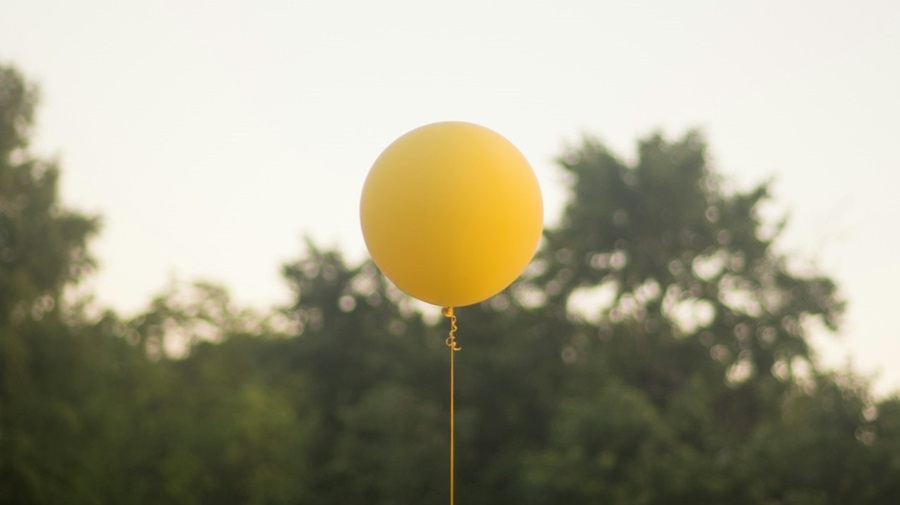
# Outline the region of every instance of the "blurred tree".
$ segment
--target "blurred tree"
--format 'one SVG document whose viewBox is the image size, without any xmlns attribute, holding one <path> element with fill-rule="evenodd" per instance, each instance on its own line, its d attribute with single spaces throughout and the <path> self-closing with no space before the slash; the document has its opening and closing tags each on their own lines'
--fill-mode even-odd
<svg viewBox="0 0 900 505">
<path fill-rule="evenodd" d="M 706 161 L 704 140 L 693 131 L 674 143 L 655 135 L 639 143 L 637 160 L 629 165 L 614 156 L 591 138 L 561 158 L 572 193 L 560 225 L 546 233 L 546 240 L 529 278 L 516 289 L 524 293 L 540 293 L 544 309 L 562 324 L 571 324 L 560 353 L 571 368 L 544 448 L 530 456 L 527 473 L 534 492 L 543 502 L 670 503 L 886 503 L 885 486 L 872 486 L 864 462 L 872 453 L 855 434 L 865 429 L 864 408 L 872 403 L 859 389 L 819 374 L 806 335 L 813 320 L 835 330 L 843 305 L 830 278 L 813 273 L 797 274 L 773 247 L 781 227 L 762 222 L 758 211 L 769 193 L 765 184 L 747 192 L 727 193 Z M 816 464 L 798 468 L 801 456 L 815 459 Z M 854 454 L 865 455 L 849 464 Z"/>
<path fill-rule="evenodd" d="M 117 405 L 114 412 L 131 423 L 127 430 L 103 441 L 107 459 L 118 453 L 116 466 L 106 470 L 122 477 L 100 487 L 94 496 L 104 503 L 132 502 L 193 504 L 233 502 L 255 504 L 310 502 L 310 446 L 320 418 L 311 400 L 311 388 L 304 372 L 291 369 L 285 361 L 284 335 L 269 318 L 235 306 L 226 291 L 218 286 L 202 282 L 190 286 L 172 285 L 155 298 L 144 312 L 125 322 L 123 340 L 128 341 L 138 366 L 133 367 L 135 383 L 121 398 L 126 405 Z"/>
<path fill-rule="evenodd" d="M 36 88 L 26 82 L 14 68 L 0 66 L 0 267 L 0 314 L 3 323 L 52 310 L 65 285 L 75 282 L 94 265 L 87 251 L 87 240 L 97 230 L 97 220 L 65 209 L 58 200 L 57 187 L 59 171 L 56 162 L 35 157 L 28 149 L 37 94 Z"/>
<path fill-rule="evenodd" d="M 64 288 L 76 282 L 93 265 L 85 244 L 97 227 L 97 220 L 65 209 L 59 204 L 57 192 L 58 168 L 55 162 L 37 157 L 28 149 L 38 91 L 13 68 L 0 65 L 0 484 L 0 503 L 63 502 L 61 491 L 70 483 L 67 466 L 77 461 L 77 446 L 67 442 L 67 436 L 81 429 L 69 395 L 86 384 L 71 380 L 70 373 L 83 366 L 73 340 L 61 341 L 51 336 L 69 331 L 61 305 Z"/>
<path fill-rule="evenodd" d="M 307 375 L 320 422 L 312 444 L 313 494 L 318 504 L 377 503 L 395 503 L 404 499 L 437 499 L 444 494 L 446 467 L 442 442 L 446 433 L 446 404 L 438 400 L 446 397 L 443 337 L 425 324 L 408 299 L 384 280 L 370 262 L 353 269 L 347 266 L 338 252 L 321 250 L 308 240 L 306 257 L 284 267 L 284 274 L 296 296 L 295 303 L 284 312 L 293 324 L 295 338 L 283 342 L 288 366 Z"/>
<path fill-rule="evenodd" d="M 705 161 L 705 142 L 694 132 L 671 144 L 657 135 L 639 143 L 638 159 L 631 167 L 615 158 L 598 142 L 588 139 L 582 148 L 565 155 L 561 162 L 573 190 L 560 227 L 549 231 L 539 262 L 545 270 L 533 280 L 548 296 L 548 306 L 560 313 L 573 314 L 573 305 L 599 291 L 607 293 L 610 303 L 590 308 L 581 314 L 605 327 L 624 324 L 634 326 L 628 331 L 606 347 L 605 354 L 620 347 L 633 358 L 642 351 L 633 347 L 654 343 L 644 353 L 646 366 L 622 370 L 634 384 L 651 393 L 661 405 L 688 379 L 687 374 L 710 369 L 708 355 L 724 368 L 735 391 L 734 402 L 753 402 L 753 391 L 786 383 L 771 373 L 776 368 L 781 376 L 790 375 L 798 360 L 807 361 L 811 358 L 806 338 L 807 321 L 816 318 L 834 330 L 843 306 L 829 277 L 796 274 L 789 269 L 787 259 L 772 249 L 780 228 L 761 221 L 757 215 L 769 192 L 765 184 L 745 193 L 726 194 Z M 609 360 L 631 366 L 636 360 Z M 734 420 L 733 429 L 740 431 L 742 420 Z"/>
<path fill-rule="evenodd" d="M 890 464 L 880 453 L 890 442 L 890 431 L 878 432 L 878 414 L 864 382 L 846 374 L 816 374 L 806 380 L 805 388 L 798 388 L 783 399 L 780 413 L 761 421 L 751 437 L 735 453 L 735 464 L 740 470 L 740 487 L 753 503 L 777 500 L 789 504 L 812 503 L 893 503 L 900 495 L 896 477 L 887 477 L 893 473 Z"/>
</svg>

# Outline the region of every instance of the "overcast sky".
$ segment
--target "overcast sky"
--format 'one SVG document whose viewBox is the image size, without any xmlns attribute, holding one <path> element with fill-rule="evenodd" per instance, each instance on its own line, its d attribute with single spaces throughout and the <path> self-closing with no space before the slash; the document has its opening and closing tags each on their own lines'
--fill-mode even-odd
<svg viewBox="0 0 900 505">
<path fill-rule="evenodd" d="M 45 155 L 58 156 L 63 167 L 62 194 L 68 206 L 103 215 L 104 229 L 93 245 L 102 267 L 93 281 L 99 301 L 127 312 L 140 308 L 174 276 L 187 280 L 202 278 L 225 283 L 239 302 L 262 307 L 288 299 L 279 265 L 302 254 L 302 235 L 341 248 L 354 263 L 365 256 L 358 220 L 358 197 L 365 175 L 378 153 L 399 135 L 428 122 L 463 119 L 489 126 L 515 143 L 533 163 L 545 193 L 548 225 L 555 223 L 564 195 L 553 159 L 585 134 L 596 136 L 626 157 L 633 157 L 635 140 L 657 129 L 674 138 L 695 127 L 706 132 L 714 165 L 740 190 L 772 178 L 776 196 L 769 215 L 790 214 L 790 224 L 781 246 L 803 268 L 815 267 L 837 278 L 850 305 L 840 336 L 816 334 L 814 341 L 828 363 L 852 365 L 865 374 L 880 373 L 878 391 L 900 389 L 900 319 L 897 315 L 900 257 L 897 219 L 900 214 L 900 1 L 488 1 L 223 1 L 3 0 L 0 4 L 0 62 L 17 66 L 43 89 L 35 148 Z"/>
</svg>

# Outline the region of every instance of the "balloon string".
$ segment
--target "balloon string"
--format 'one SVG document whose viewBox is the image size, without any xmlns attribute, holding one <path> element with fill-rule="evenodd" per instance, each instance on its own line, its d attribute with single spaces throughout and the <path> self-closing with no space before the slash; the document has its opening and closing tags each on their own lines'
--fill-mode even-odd
<svg viewBox="0 0 900 505">
<path fill-rule="evenodd" d="M 456 317 L 452 307 L 446 307 L 442 309 L 442 314 L 446 317 L 450 319 L 450 328 L 449 335 L 444 342 L 450 350 L 450 401 L 449 405 L 450 427 L 449 460 L 449 501 L 450 505 L 454 505 L 454 486 L 455 464 L 454 454 L 455 438 L 455 353 L 462 349 L 455 340 L 455 335 L 457 330 Z"/>
<path fill-rule="evenodd" d="M 450 318 L 451 327 L 449 335 L 445 341 L 445 343 L 448 347 L 454 351 L 458 351 L 463 348 L 459 347 L 455 339 L 455 334 L 458 329 L 456 323 L 457 319 L 454 313 L 453 307 L 445 307 L 442 309 L 442 313 L 445 317 Z"/>
</svg>

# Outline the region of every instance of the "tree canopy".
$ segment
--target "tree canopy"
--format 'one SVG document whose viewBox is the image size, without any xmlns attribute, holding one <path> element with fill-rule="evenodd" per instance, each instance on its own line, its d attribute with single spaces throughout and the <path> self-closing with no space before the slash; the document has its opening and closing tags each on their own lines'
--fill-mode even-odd
<svg viewBox="0 0 900 505">
<path fill-rule="evenodd" d="M 484 303 L 458 310 L 462 351 L 457 356 L 457 502 L 471 505 L 604 503 L 613 504 L 884 504 L 900 502 L 900 398 L 874 399 L 867 383 L 848 371 L 822 370 L 807 337 L 813 321 L 837 331 L 844 303 L 833 280 L 821 272 L 797 272 L 777 247 L 781 227 L 760 218 L 769 194 L 767 183 L 746 191 L 725 191 L 722 176 L 709 165 L 703 135 L 691 131 L 674 140 L 655 133 L 638 142 L 635 160 L 629 163 L 589 136 L 557 160 L 568 184 L 569 198 L 560 222 L 547 231 L 535 260 L 515 285 Z M 0 66 L 0 504 L 387 504 L 446 500 L 448 387 L 446 324 L 389 284 L 371 262 L 349 265 L 338 250 L 324 250 L 309 240 L 298 258 L 282 267 L 294 302 L 261 314 L 240 307 L 216 284 L 173 285 L 132 317 L 108 309 L 94 317 L 66 292 L 95 266 L 87 247 L 99 220 L 66 208 L 58 199 L 58 163 L 35 155 L 29 147 L 38 92 L 15 68 Z"/>
</svg>

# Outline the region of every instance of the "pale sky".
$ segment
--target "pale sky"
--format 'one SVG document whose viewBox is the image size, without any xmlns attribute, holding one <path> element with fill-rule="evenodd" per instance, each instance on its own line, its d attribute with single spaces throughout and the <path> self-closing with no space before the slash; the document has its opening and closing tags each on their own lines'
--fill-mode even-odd
<svg viewBox="0 0 900 505">
<path fill-rule="evenodd" d="M 633 157 L 635 140 L 657 129 L 674 138 L 695 127 L 706 132 L 714 165 L 741 190 L 772 177 L 776 194 L 770 215 L 791 215 L 782 246 L 804 269 L 811 265 L 837 279 L 850 305 L 839 336 L 817 333 L 813 340 L 826 363 L 878 375 L 877 391 L 900 390 L 900 329 L 895 290 L 900 284 L 900 240 L 896 220 L 900 214 L 900 1 L 488 1 L 223 1 L 3 0 L 0 4 L 0 63 L 16 65 L 43 89 L 34 148 L 62 161 L 62 198 L 71 207 L 103 215 L 104 229 L 92 246 L 102 265 L 92 282 L 100 303 L 129 313 L 140 309 L 175 276 L 181 280 L 206 279 L 224 283 L 239 302 L 264 307 L 289 299 L 279 265 L 302 254 L 302 236 L 307 233 L 322 245 L 339 247 L 353 263 L 366 256 L 358 223 L 358 196 L 369 167 L 384 147 L 409 129 L 438 120 L 467 120 L 495 129 L 516 144 L 533 164 L 545 193 L 548 225 L 555 223 L 564 196 L 553 159 L 586 134 L 596 136 L 627 158 Z"/>
</svg>

